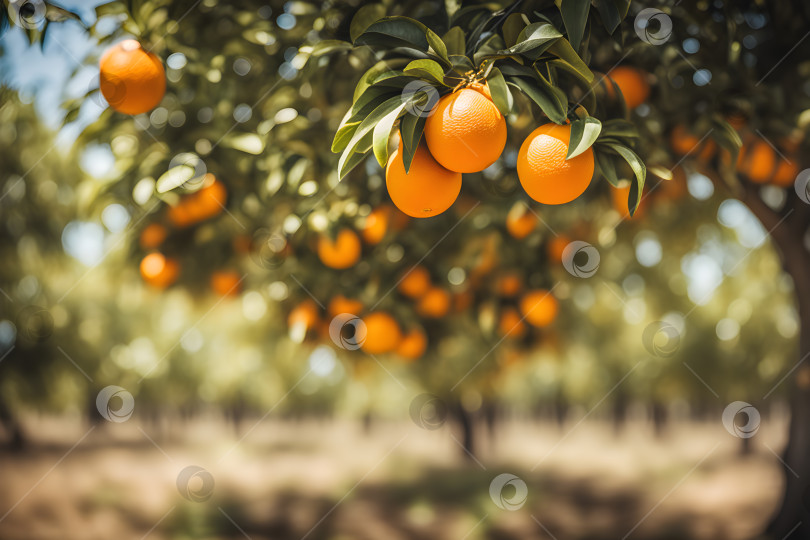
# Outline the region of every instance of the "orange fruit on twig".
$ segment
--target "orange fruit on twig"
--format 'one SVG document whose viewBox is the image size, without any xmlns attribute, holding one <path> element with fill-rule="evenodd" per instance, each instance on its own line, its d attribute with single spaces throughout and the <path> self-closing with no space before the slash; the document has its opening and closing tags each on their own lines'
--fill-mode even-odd
<svg viewBox="0 0 810 540">
<path fill-rule="evenodd" d="M 451 295 L 445 290 L 437 287 L 433 287 L 422 296 L 417 305 L 417 313 L 426 318 L 440 318 L 447 314 L 449 310 L 451 302 Z"/>
<path fill-rule="evenodd" d="M 507 215 L 506 222 L 506 226 L 507 230 L 511 236 L 517 239 L 522 239 L 529 235 L 535 228 L 539 220 L 532 210 L 524 203 L 514 205 Z"/>
<path fill-rule="evenodd" d="M 224 210 L 227 199 L 227 191 L 224 185 L 216 179 L 212 174 L 208 173 L 204 181 L 206 185 L 196 192 L 183 197 L 179 203 L 169 208 L 168 218 L 175 226 L 184 228 L 206 220 L 219 214 Z"/>
<path fill-rule="evenodd" d="M 558 303 L 556 299 L 549 290 L 539 289 L 527 293 L 520 301 L 520 311 L 529 323 L 537 327 L 545 327 L 552 323 L 556 317 L 558 310 Z"/>
<path fill-rule="evenodd" d="M 580 196 L 590 184 L 594 171 L 594 157 L 592 147 L 571 159 L 566 160 L 571 130 L 570 125 L 560 125 L 549 123 L 537 128 L 528 136 L 521 146 L 518 156 L 517 169 L 519 180 L 524 189 L 531 198 L 543 204 L 562 204 L 570 202 Z"/>
<path fill-rule="evenodd" d="M 166 227 L 158 223 L 150 224 L 142 230 L 139 240 L 140 247 L 145 250 L 158 248 L 164 241 L 168 234 Z"/>
<path fill-rule="evenodd" d="M 342 295 L 334 296 L 327 307 L 328 314 L 332 317 L 345 313 L 347 314 L 358 315 L 363 311 L 363 304 L 358 300 L 348 298 Z"/>
<path fill-rule="evenodd" d="M 701 161 L 706 162 L 712 158 L 716 152 L 717 146 L 713 139 L 706 136 L 699 137 L 693 133 L 685 125 L 678 125 L 673 128 L 670 134 L 670 144 L 673 151 L 680 156 L 688 155 L 696 158 Z"/>
<path fill-rule="evenodd" d="M 741 147 L 736 165 L 736 170 L 754 183 L 764 183 L 771 179 L 777 166 L 777 156 L 770 144 L 761 138 L 753 136 L 744 141 L 742 148 Z"/>
<path fill-rule="evenodd" d="M 404 295 L 410 298 L 419 298 L 425 294 L 430 288 L 431 284 L 430 273 L 422 266 L 414 266 L 403 275 L 397 286 L 398 290 Z"/>
<path fill-rule="evenodd" d="M 385 236 L 388 230 L 391 217 L 391 208 L 388 206 L 380 206 L 372 211 L 366 218 L 361 234 L 364 240 L 367 244 L 374 245 L 378 244 Z"/>
<path fill-rule="evenodd" d="M 214 293 L 220 296 L 237 296 L 241 291 L 241 285 L 242 277 L 238 272 L 230 270 L 224 271 L 217 271 L 212 274 L 210 280 L 210 286 Z"/>
<path fill-rule="evenodd" d="M 461 188 L 462 177 L 460 173 L 451 171 L 441 166 L 431 155 L 423 141 L 418 146 L 407 175 L 404 166 L 402 141 L 398 148 L 389 159 L 386 171 L 386 185 L 392 201 L 402 212 L 412 217 L 425 218 L 437 215 L 448 209 L 457 198 Z"/>
<path fill-rule="evenodd" d="M 498 326 L 498 334 L 504 337 L 516 339 L 525 335 L 526 331 L 526 327 L 521 316 L 516 309 L 509 307 L 511 308 L 505 308 L 501 314 Z"/>
<path fill-rule="evenodd" d="M 361 254 L 361 244 L 357 234 L 352 230 L 344 228 L 340 230 L 334 240 L 325 235 L 320 236 L 318 241 L 317 250 L 318 255 L 323 264 L 331 268 L 338 269 L 345 269 L 350 267 L 357 263 Z"/>
<path fill-rule="evenodd" d="M 483 84 L 472 88 L 464 88 L 442 97 L 431 112 L 425 123 L 425 138 L 430 152 L 439 164 L 452 171 L 463 173 L 478 172 L 493 164 L 500 156 L 505 146 L 507 134 L 506 121 L 489 96 Z"/>
<path fill-rule="evenodd" d="M 156 55 L 144 49 L 137 40 L 128 39 L 114 45 L 107 49 L 100 59 L 100 91 L 112 108 L 124 114 L 135 115 L 148 112 L 159 104 L 165 93 L 166 86 L 165 71 L 162 63 Z"/>
<path fill-rule="evenodd" d="M 366 336 L 364 342 L 360 345 L 364 351 L 370 354 L 382 354 L 394 351 L 400 343 L 402 338 L 402 334 L 398 323 L 392 316 L 385 312 L 373 312 L 362 319 L 366 327 Z"/>
<path fill-rule="evenodd" d="M 396 354 L 407 360 L 414 360 L 422 357 L 426 351 L 427 345 L 427 338 L 423 330 L 419 328 L 415 328 L 409 332 L 403 337 L 396 350 Z"/>
</svg>

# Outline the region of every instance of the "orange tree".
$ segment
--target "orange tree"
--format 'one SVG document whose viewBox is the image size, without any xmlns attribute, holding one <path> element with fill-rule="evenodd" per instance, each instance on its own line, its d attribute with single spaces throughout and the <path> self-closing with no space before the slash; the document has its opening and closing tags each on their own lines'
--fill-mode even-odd
<svg viewBox="0 0 810 540">
<path fill-rule="evenodd" d="M 575 222 L 586 210 L 589 199 L 611 189 L 627 198 L 628 219 L 642 206 L 646 194 L 668 187 L 678 162 L 697 169 L 742 200 L 770 232 L 794 281 L 802 323 L 801 360 L 810 352 L 810 294 L 806 289 L 807 176 L 799 172 L 807 118 L 805 7 L 772 3 L 731 5 L 566 0 L 488 4 L 385 3 L 363 6 L 290 2 L 256 8 L 249 3 L 115 2 L 98 7 L 98 17 L 118 17 L 119 27 L 100 42 L 128 34 L 166 63 L 168 86 L 159 107 L 131 119 L 109 110 L 80 136 L 80 144 L 107 142 L 117 158 L 121 180 L 109 192 L 149 209 L 160 226 L 143 235 L 142 248 L 162 253 L 142 262 L 143 277 L 159 288 L 180 280 L 192 287 L 207 283 L 224 293 L 238 289 L 245 261 L 259 262 L 247 284 L 282 278 L 291 336 L 300 342 L 315 334 L 374 356 L 400 350 L 400 357 L 418 357 L 426 349 L 418 370 L 432 390 L 450 395 L 468 388 L 486 388 L 489 373 L 498 368 L 498 346 L 509 338 L 532 346 L 556 313 L 548 253 L 586 269 L 589 261 L 564 250 L 532 215 L 550 226 Z M 781 538 L 801 522 L 810 443 L 810 377 L 801 361 L 793 371 L 791 435 L 784 457 L 788 470 L 784 502 L 769 531 Z M 152 75 L 146 69 L 101 74 L 101 90 L 113 106 Z M 210 47 L 210 35 L 220 35 L 225 46 Z M 391 209 L 390 202 L 415 219 L 408 221 Z M 328 331 L 335 314 L 339 316 L 338 333 Z"/>
</svg>

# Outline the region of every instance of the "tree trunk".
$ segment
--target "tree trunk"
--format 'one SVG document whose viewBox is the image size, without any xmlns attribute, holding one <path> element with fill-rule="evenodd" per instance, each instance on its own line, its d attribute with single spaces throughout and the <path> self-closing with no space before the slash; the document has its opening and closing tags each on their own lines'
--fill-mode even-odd
<svg viewBox="0 0 810 540">
<path fill-rule="evenodd" d="M 462 431 L 462 439 L 463 457 L 468 460 L 473 460 L 475 449 L 474 424 L 472 416 L 461 404 L 457 404 L 454 408 L 456 419 Z"/>
</svg>

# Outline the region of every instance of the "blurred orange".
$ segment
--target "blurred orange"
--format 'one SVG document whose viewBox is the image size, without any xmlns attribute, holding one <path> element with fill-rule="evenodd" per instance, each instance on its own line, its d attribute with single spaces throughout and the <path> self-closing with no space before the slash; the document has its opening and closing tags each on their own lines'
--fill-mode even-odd
<svg viewBox="0 0 810 540">
<path fill-rule="evenodd" d="M 439 318 L 445 316 L 449 310 L 451 301 L 450 295 L 446 290 L 436 287 L 432 287 L 422 296 L 417 305 L 417 313 L 426 318 Z"/>
<path fill-rule="evenodd" d="M 376 245 L 383 239 L 388 230 L 391 217 L 391 208 L 387 206 L 380 206 L 372 211 L 366 218 L 364 226 L 361 232 L 364 241 L 371 245 Z"/>
<path fill-rule="evenodd" d="M 422 357 L 426 351 L 427 345 L 427 338 L 423 330 L 419 328 L 414 328 L 403 337 L 396 350 L 396 354 L 407 360 L 414 360 Z"/>
<path fill-rule="evenodd" d="M 380 311 L 369 314 L 362 319 L 366 327 L 366 338 L 360 347 L 366 352 L 370 354 L 382 354 L 394 351 L 398 346 L 402 339 L 402 334 L 398 323 L 392 316 L 385 312 Z"/>
<path fill-rule="evenodd" d="M 496 290 L 499 295 L 506 297 L 511 297 L 517 295 L 522 288 L 523 284 L 519 275 L 515 273 L 505 273 L 499 277 L 496 283 Z"/>
<path fill-rule="evenodd" d="M 571 243 L 571 238 L 562 234 L 550 239 L 547 245 L 547 251 L 550 259 L 555 262 L 562 262 L 563 257 L 563 253 L 567 245 Z"/>
<path fill-rule="evenodd" d="M 157 288 L 163 289 L 169 286 L 175 282 L 179 275 L 180 267 L 179 263 L 174 259 L 168 258 L 158 252 L 154 252 L 145 256 L 140 263 L 140 272 L 145 282 Z"/>
<path fill-rule="evenodd" d="M 316 327 L 320 320 L 319 309 L 316 303 L 310 299 L 306 299 L 300 303 L 290 311 L 287 321 L 288 327 L 292 329 L 297 326 L 303 327 L 306 332 Z"/>
<path fill-rule="evenodd" d="M 511 236 L 517 239 L 522 239 L 529 235 L 535 229 L 538 219 L 528 206 L 524 204 L 515 205 L 509 212 L 506 219 L 506 226 L 507 230 Z"/>
<path fill-rule="evenodd" d="M 147 250 L 154 249 L 160 246 L 166 238 L 168 234 L 166 227 L 157 223 L 152 223 L 143 229 L 140 236 L 139 242 L 142 249 Z"/>
<path fill-rule="evenodd" d="M 498 326 L 498 334 L 501 336 L 516 339 L 525 335 L 527 329 L 520 315 L 516 309 L 511 307 L 507 307 L 502 311 Z"/>
<path fill-rule="evenodd" d="M 699 137 L 691 132 L 685 125 L 677 125 L 672 130 L 670 134 L 670 144 L 673 151 L 678 155 L 683 156 L 688 155 L 704 162 L 710 160 L 715 154 L 717 147 L 715 141 L 707 137 Z"/>
<path fill-rule="evenodd" d="M 431 285 L 431 281 L 429 273 L 423 266 L 415 266 L 408 271 L 404 275 L 397 286 L 399 291 L 405 296 L 416 299 L 421 297 L 427 292 Z"/>
<path fill-rule="evenodd" d="M 190 226 L 220 214 L 224 209 L 227 198 L 227 191 L 224 185 L 213 177 L 209 172 L 205 177 L 204 181 L 207 185 L 198 191 L 183 197 L 179 203 L 169 208 L 168 213 L 169 220 L 176 226 L 182 228 Z"/>
<path fill-rule="evenodd" d="M 225 270 L 223 271 L 216 271 L 211 275 L 210 282 L 211 288 L 215 294 L 222 296 L 237 296 L 241 291 L 241 285 L 242 277 L 238 272 L 231 270 Z"/>
<path fill-rule="evenodd" d="M 520 310 L 525 317 L 525 320 L 537 327 L 544 327 L 549 325 L 555 320 L 558 310 L 558 302 L 549 290 L 539 289 L 527 293 L 520 301 Z"/>
<path fill-rule="evenodd" d="M 337 295 L 328 303 L 327 310 L 328 314 L 332 317 L 345 313 L 355 315 L 359 315 L 363 309 L 363 304 L 358 300 L 348 298 L 342 295 Z"/>
<path fill-rule="evenodd" d="M 638 219 L 642 218 L 646 210 L 646 199 L 642 199 L 633 216 L 631 217 L 629 212 L 628 201 L 631 187 L 630 183 L 626 186 L 617 188 L 612 186 L 610 187 L 612 198 L 613 207 L 623 218 L 630 219 Z"/>
<path fill-rule="evenodd" d="M 618 66 L 610 71 L 608 75 L 619 88 L 629 109 L 634 109 L 646 101 L 650 92 L 650 86 L 647 80 L 647 74 L 643 71 L 634 67 L 624 66 Z M 615 94 L 612 85 L 608 84 L 608 95 L 611 96 Z"/>
<path fill-rule="evenodd" d="M 775 152 L 768 142 L 758 137 L 751 136 L 744 139 L 742 147 L 740 150 L 736 166 L 737 172 L 743 175 L 752 182 L 757 183 L 764 183 L 771 179 L 775 171 L 777 164 L 777 157 Z"/>
<path fill-rule="evenodd" d="M 324 265 L 336 269 L 345 269 L 350 267 L 357 263 L 361 254 L 361 244 L 357 234 L 350 229 L 344 228 L 339 231 L 334 241 L 326 235 L 321 235 L 318 240 L 317 251 L 320 259 Z"/>
</svg>

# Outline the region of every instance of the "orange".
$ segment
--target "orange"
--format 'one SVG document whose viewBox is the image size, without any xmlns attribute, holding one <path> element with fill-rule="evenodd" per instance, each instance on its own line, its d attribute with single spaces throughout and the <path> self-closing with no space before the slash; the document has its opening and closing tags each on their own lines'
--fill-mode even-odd
<svg viewBox="0 0 810 540">
<path fill-rule="evenodd" d="M 569 125 L 561 125 L 547 123 L 534 130 L 522 144 L 518 155 L 517 170 L 520 183 L 529 196 L 536 201 L 545 204 L 562 204 L 570 202 L 580 196 L 590 184 L 594 171 L 594 157 L 592 148 L 571 159 L 566 160 L 571 129 Z"/>
<path fill-rule="evenodd" d="M 504 337 L 516 339 L 525 335 L 526 331 L 526 326 L 517 310 L 514 308 L 508 307 L 502 311 L 498 326 L 498 334 Z"/>
<path fill-rule="evenodd" d="M 506 222 L 506 226 L 507 230 L 511 236 L 517 239 L 522 239 L 529 235 L 534 230 L 538 220 L 537 216 L 531 211 L 525 203 L 514 205 L 507 215 Z"/>
<path fill-rule="evenodd" d="M 683 156 L 688 155 L 696 157 L 700 160 L 705 162 L 712 158 L 716 151 L 716 144 L 712 139 L 706 138 L 702 140 L 690 131 L 683 125 L 679 125 L 674 127 L 670 134 L 670 144 L 674 152 L 678 155 Z"/>
<path fill-rule="evenodd" d="M 334 269 L 345 269 L 350 267 L 357 263 L 361 254 L 361 244 L 357 234 L 352 230 L 344 228 L 339 231 L 334 241 L 325 235 L 319 236 L 317 247 L 317 253 L 322 263 L 327 266 Z"/>
<path fill-rule="evenodd" d="M 313 300 L 307 299 L 302 302 L 292 309 L 288 316 L 287 322 L 290 329 L 299 328 L 304 330 L 303 334 L 317 326 L 320 319 L 318 306 Z"/>
<path fill-rule="evenodd" d="M 427 338 L 423 330 L 419 328 L 415 328 L 409 332 L 404 336 L 396 349 L 396 354 L 408 360 L 414 360 L 422 357 L 426 351 L 427 345 Z"/>
<path fill-rule="evenodd" d="M 556 317 L 558 310 L 558 303 L 556 299 L 548 290 L 538 289 L 527 293 L 520 301 L 520 311 L 524 316 L 526 321 L 537 327 L 545 327 L 552 323 Z"/>
<path fill-rule="evenodd" d="M 548 257 L 555 262 L 562 262 L 564 250 L 571 243 L 571 239 L 563 234 L 550 239 L 547 245 Z"/>
<path fill-rule="evenodd" d="M 386 171 L 386 184 L 389 195 L 395 205 L 404 213 L 412 217 L 426 218 L 440 214 L 449 208 L 457 198 L 461 188 L 462 177 L 460 173 L 448 170 L 441 166 L 431 155 L 424 143 L 420 142 L 412 161 L 409 171 L 405 174 L 402 141 L 398 148 L 389 159 Z"/>
<path fill-rule="evenodd" d="M 164 67 L 157 56 L 145 50 L 137 40 L 128 39 L 114 45 L 106 50 L 100 60 L 100 89 L 102 94 L 113 109 L 124 114 L 135 115 L 150 111 L 160 103 L 165 93 L 166 83 Z"/>
<path fill-rule="evenodd" d="M 346 297 L 342 295 L 334 296 L 327 307 L 328 314 L 332 317 L 345 313 L 354 315 L 358 315 L 363 309 L 363 304 L 358 300 L 346 298 Z"/>
<path fill-rule="evenodd" d="M 765 183 L 771 178 L 777 165 L 776 161 L 777 157 L 775 152 L 767 142 L 758 138 L 751 138 L 744 142 L 739 154 L 736 166 L 736 170 L 748 178 L 751 182 L 758 183 Z"/>
<path fill-rule="evenodd" d="M 240 293 L 242 277 L 238 272 L 230 270 L 225 271 L 217 271 L 212 274 L 210 280 L 211 289 L 218 295 L 223 296 L 236 296 Z"/>
<path fill-rule="evenodd" d="M 430 289 L 431 283 L 429 272 L 422 266 L 414 266 L 402 277 L 397 286 L 398 290 L 405 296 L 416 299 L 421 297 Z"/>
<path fill-rule="evenodd" d="M 360 347 L 366 352 L 370 354 L 381 354 L 394 351 L 398 346 L 402 340 L 402 336 L 400 328 L 397 322 L 392 316 L 385 312 L 375 312 L 368 315 L 362 319 L 366 327 L 366 338 Z"/>
<path fill-rule="evenodd" d="M 146 250 L 158 248 L 165 240 L 168 234 L 166 227 L 157 223 L 150 224 L 142 230 L 139 241 L 141 248 Z"/>
<path fill-rule="evenodd" d="M 624 66 L 619 66 L 610 71 L 608 75 L 615 83 L 620 90 L 629 109 L 633 109 L 645 102 L 649 96 L 650 88 L 646 75 L 643 71 L 632 67 Z M 608 94 L 612 96 L 613 92 L 612 85 L 608 85 Z"/>
<path fill-rule="evenodd" d="M 463 173 L 478 172 L 493 164 L 500 156 L 505 146 L 507 134 L 505 119 L 485 92 L 471 88 L 464 88 L 442 97 L 432 110 L 425 123 L 425 138 L 430 152 L 439 164 L 452 171 Z"/>
<path fill-rule="evenodd" d="M 180 266 L 176 260 L 169 258 L 158 252 L 147 254 L 140 263 L 140 272 L 144 281 L 153 286 L 162 289 L 167 287 L 174 283 L 179 275 Z"/>
<path fill-rule="evenodd" d="M 463 312 L 470 308 L 474 300 L 474 295 L 472 291 L 468 289 L 462 292 L 455 294 L 453 298 L 453 308 L 455 312 Z"/>
<path fill-rule="evenodd" d="M 451 301 L 451 297 L 449 293 L 443 289 L 437 287 L 433 287 L 422 296 L 417 305 L 417 312 L 422 316 L 428 318 L 440 318 L 447 314 L 449 310 Z"/>
<path fill-rule="evenodd" d="M 793 156 L 787 156 L 787 159 L 780 159 L 779 163 L 772 179 L 772 183 L 781 187 L 792 187 L 799 173 L 798 160 L 798 156 Z"/>
<path fill-rule="evenodd" d="M 178 204 L 169 208 L 168 213 L 169 220 L 176 226 L 181 228 L 190 226 L 215 216 L 223 211 L 227 198 L 227 191 L 224 185 L 216 179 L 212 174 L 208 173 L 205 179 L 206 185 L 196 192 L 183 197 Z"/>
<path fill-rule="evenodd" d="M 496 283 L 496 289 L 499 295 L 506 297 L 511 297 L 517 295 L 523 287 L 523 284 L 520 276 L 514 273 L 509 273 L 501 276 Z"/>
<path fill-rule="evenodd" d="M 376 245 L 383 239 L 388 230 L 391 213 L 391 208 L 387 206 L 382 206 L 373 210 L 366 218 L 364 226 L 361 232 L 364 241 L 371 245 Z"/>
</svg>

